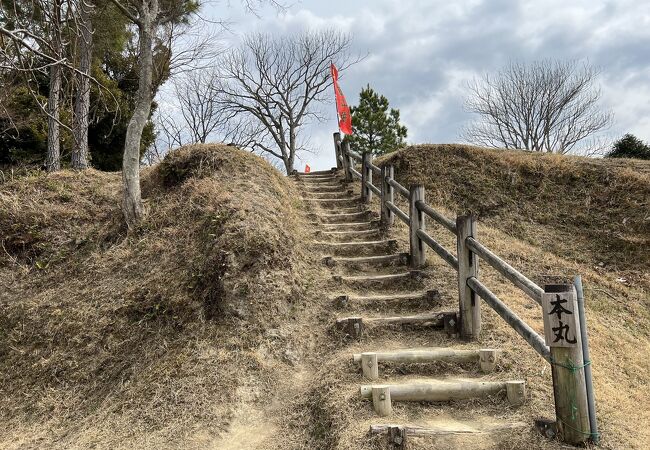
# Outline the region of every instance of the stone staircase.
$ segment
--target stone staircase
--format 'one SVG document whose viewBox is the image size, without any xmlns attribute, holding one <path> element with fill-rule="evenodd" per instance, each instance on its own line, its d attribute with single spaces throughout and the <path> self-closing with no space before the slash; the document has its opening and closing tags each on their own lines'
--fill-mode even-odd
<svg viewBox="0 0 650 450">
<path fill-rule="evenodd" d="M 515 420 L 503 420 L 488 416 L 476 416 L 469 408 L 477 402 L 497 402 L 509 409 L 515 409 L 525 400 L 525 385 L 523 381 L 498 379 L 498 349 L 471 348 L 457 338 L 458 311 L 441 309 L 441 295 L 430 283 L 427 270 L 410 270 L 409 254 L 400 251 L 397 241 L 388 237 L 376 219 L 336 172 L 327 171 L 296 175 L 296 181 L 303 193 L 303 199 L 311 208 L 310 217 L 315 229 L 316 245 L 323 255 L 323 264 L 331 269 L 331 287 L 335 294 L 325 299 L 341 314 L 333 325 L 344 343 L 361 347 L 362 351 L 349 355 L 359 373 L 359 397 L 361 407 L 374 409 L 378 420 L 370 426 L 370 433 L 388 435 L 388 448 L 405 448 L 407 436 L 435 441 L 442 448 L 455 448 L 468 445 L 472 448 L 482 448 L 480 444 L 486 436 L 528 427 L 526 423 Z M 393 421 L 393 404 L 404 403 L 445 405 L 447 415 L 430 420 L 420 415 L 417 423 Z M 457 345 L 423 347 L 395 346 L 395 340 L 407 343 L 412 333 L 429 333 L 432 342 L 437 342 L 436 334 Z M 387 333 L 394 337 L 389 344 L 378 344 Z M 433 371 L 436 377 L 425 376 Z"/>
</svg>

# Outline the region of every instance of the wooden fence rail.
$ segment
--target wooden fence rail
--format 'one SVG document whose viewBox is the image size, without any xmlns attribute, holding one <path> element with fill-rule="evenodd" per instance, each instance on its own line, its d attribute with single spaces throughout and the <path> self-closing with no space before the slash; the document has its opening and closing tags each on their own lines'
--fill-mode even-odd
<svg viewBox="0 0 650 450">
<path fill-rule="evenodd" d="M 593 392 L 586 393 L 584 374 L 584 367 L 590 363 L 584 361 L 581 334 L 586 338 L 586 331 L 579 325 L 585 320 L 582 308 L 572 308 L 575 303 L 575 289 L 571 291 L 556 285 L 540 287 L 490 250 L 477 239 L 477 221 L 472 215 L 458 216 L 455 221 L 438 212 L 426 203 L 424 188 L 421 184 L 407 188 L 396 181 L 394 167 L 389 165 L 378 166 L 373 164 L 371 152 L 361 154 L 350 149 L 349 142 L 341 141 L 339 133 L 334 134 L 337 168 L 344 170 L 346 180 L 351 181 L 357 178 L 361 180 L 361 199 L 369 204 L 373 194 L 379 196 L 381 223 L 384 229 L 391 228 L 396 216 L 409 227 L 410 254 L 409 261 L 412 268 L 418 268 L 425 264 L 427 247 L 431 249 L 457 272 L 459 296 L 458 324 L 460 336 L 469 340 L 478 339 L 481 329 L 480 298 L 520 335 L 541 357 L 552 365 L 558 431 L 565 442 L 572 444 L 584 443 L 588 438 L 597 441 L 597 424 L 588 415 L 586 397 L 593 396 Z M 513 311 L 479 280 L 479 259 L 486 263 L 542 307 L 545 326 L 544 336 L 540 335 Z M 428 217 L 456 236 L 456 254 L 443 246 L 426 231 L 426 219 Z M 395 204 L 395 191 L 408 201 L 409 209 L 407 214 Z M 564 311 L 566 323 L 559 321 L 559 328 L 549 325 L 557 314 L 559 320 Z M 373 182 L 373 174 L 379 177 L 378 188 Z M 360 172 L 354 167 L 360 162 Z"/>
</svg>

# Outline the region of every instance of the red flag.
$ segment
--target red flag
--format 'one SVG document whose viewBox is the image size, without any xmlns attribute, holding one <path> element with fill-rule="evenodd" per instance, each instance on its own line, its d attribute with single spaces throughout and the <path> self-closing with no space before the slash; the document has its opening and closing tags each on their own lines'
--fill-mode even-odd
<svg viewBox="0 0 650 450">
<path fill-rule="evenodd" d="M 351 136 L 352 132 L 352 123 L 350 109 L 342 92 L 338 84 L 338 71 L 332 62 L 331 67 L 331 73 L 335 92 L 339 126 L 340 131 Z"/>
<path fill-rule="evenodd" d="M 305 167 L 304 173 L 310 173 L 310 169 L 311 170 L 309 165 L 307 163 Z"/>
</svg>

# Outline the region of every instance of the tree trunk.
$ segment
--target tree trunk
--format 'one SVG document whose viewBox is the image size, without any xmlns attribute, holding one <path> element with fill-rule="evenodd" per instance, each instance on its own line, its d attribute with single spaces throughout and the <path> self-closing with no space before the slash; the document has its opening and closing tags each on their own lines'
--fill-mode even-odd
<svg viewBox="0 0 650 450">
<path fill-rule="evenodd" d="M 59 101 L 62 85 L 62 67 L 58 64 L 53 64 L 50 69 L 49 89 L 47 106 L 48 120 L 47 153 L 46 167 L 48 172 L 58 171 L 61 167 L 60 156 L 60 125 L 59 121 L 60 111 Z M 59 57 L 61 49 L 59 21 L 60 23 L 60 6 L 58 2 L 54 2 L 53 7 L 53 15 L 54 19 L 52 34 L 52 46 L 55 53 L 55 57 Z"/>
<path fill-rule="evenodd" d="M 88 135 L 90 100 L 90 81 L 88 77 L 90 74 L 92 55 L 92 23 L 90 6 L 82 3 L 80 9 L 80 54 L 79 71 L 82 73 L 77 75 L 78 81 L 78 91 L 74 107 L 74 120 L 73 125 L 74 145 L 71 158 L 71 164 L 73 169 L 82 170 L 88 168 Z"/>
<path fill-rule="evenodd" d="M 123 160 L 123 203 L 122 207 L 127 225 L 131 227 L 141 219 L 143 214 L 140 185 L 140 148 L 142 133 L 149 118 L 151 107 L 152 97 L 153 54 L 152 43 L 156 18 L 158 14 L 158 0 L 153 0 L 147 4 L 144 4 L 141 11 L 141 21 L 139 25 L 139 83 L 136 103 L 133 114 L 127 127 Z"/>
</svg>

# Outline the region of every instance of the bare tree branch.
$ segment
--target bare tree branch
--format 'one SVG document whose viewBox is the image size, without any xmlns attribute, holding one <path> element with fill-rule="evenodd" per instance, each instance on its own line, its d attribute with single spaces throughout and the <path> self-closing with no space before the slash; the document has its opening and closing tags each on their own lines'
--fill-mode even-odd
<svg viewBox="0 0 650 450">
<path fill-rule="evenodd" d="M 467 141 L 484 146 L 523 149 L 541 152 L 567 153 L 573 151 L 582 142 L 607 128 L 612 123 L 612 113 L 599 109 L 600 90 L 595 86 L 598 73 L 593 67 L 573 61 L 563 62 L 546 60 L 527 65 L 512 63 L 493 77 L 487 74 L 468 85 L 470 93 L 466 101 L 466 109 L 480 117 L 464 131 L 463 136 Z"/>
</svg>

